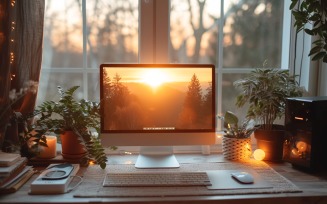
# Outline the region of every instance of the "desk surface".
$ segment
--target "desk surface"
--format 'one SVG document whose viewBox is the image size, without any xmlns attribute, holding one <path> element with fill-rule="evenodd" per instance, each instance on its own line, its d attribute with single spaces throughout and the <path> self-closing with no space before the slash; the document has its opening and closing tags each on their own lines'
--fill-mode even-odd
<svg viewBox="0 0 327 204">
<path fill-rule="evenodd" d="M 327 180 L 325 175 L 316 175 L 296 170 L 288 163 L 267 163 L 276 171 L 299 187 L 304 192 L 300 193 L 261 194 L 217 196 L 189 196 L 167 197 L 153 197 L 121 198 L 77 198 L 73 197 L 73 192 L 59 195 L 30 195 L 28 194 L 30 182 L 38 175 L 33 176 L 18 192 L 6 195 L 0 195 L 0 203 L 43 203 L 47 202 L 54 203 L 102 203 L 100 202 L 109 203 L 177 203 L 225 203 L 229 204 L 240 203 L 244 204 L 253 203 L 277 204 L 285 203 L 290 204 L 294 203 L 299 204 L 309 204 L 307 203 L 323 204 L 327 204 Z M 176 155 L 179 162 L 213 162 L 223 160 L 222 155 L 204 155 L 184 154 L 182 155 Z M 134 162 L 137 156 L 118 156 L 114 155 L 109 157 L 109 164 L 118 164 Z M 86 168 L 81 168 L 79 174 L 83 175 L 83 172 L 85 172 Z"/>
</svg>

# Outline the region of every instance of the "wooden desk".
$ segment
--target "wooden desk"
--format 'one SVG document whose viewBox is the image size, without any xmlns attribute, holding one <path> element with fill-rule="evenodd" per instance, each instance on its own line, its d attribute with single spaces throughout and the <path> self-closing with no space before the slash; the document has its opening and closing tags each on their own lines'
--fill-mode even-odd
<svg viewBox="0 0 327 204">
<path fill-rule="evenodd" d="M 143 198 L 139 197 L 135 198 L 77 198 L 73 197 L 73 192 L 65 194 L 55 195 L 30 195 L 28 194 L 30 182 L 36 178 L 37 174 L 17 192 L 9 195 L 0 195 L 0 203 L 81 203 L 178 203 L 196 204 L 209 203 L 215 203 L 234 204 L 238 203 L 247 204 L 259 203 L 270 204 L 280 204 L 284 203 L 291 204 L 308 204 L 312 203 L 317 204 L 327 204 L 327 180 L 325 175 L 314 175 L 299 171 L 295 169 L 288 163 L 267 163 L 279 173 L 297 185 L 304 192 L 300 193 L 265 194 L 240 195 L 224 196 L 191 196 L 169 197 L 149 197 Z M 177 159 L 181 162 L 210 162 L 223 160 L 222 155 L 212 155 L 206 156 L 189 154 L 187 155 L 177 155 Z M 137 156 L 109 156 L 109 164 L 125 163 L 134 162 Z M 79 173 L 82 174 L 87 168 L 81 168 Z"/>
</svg>

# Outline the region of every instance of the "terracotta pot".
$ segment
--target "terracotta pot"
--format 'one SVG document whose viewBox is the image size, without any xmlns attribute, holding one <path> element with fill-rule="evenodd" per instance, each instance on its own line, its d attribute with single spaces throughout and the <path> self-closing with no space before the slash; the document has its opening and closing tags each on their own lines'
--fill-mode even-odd
<svg viewBox="0 0 327 204">
<path fill-rule="evenodd" d="M 267 161 L 280 162 L 282 161 L 283 153 L 283 145 L 285 137 L 285 133 L 284 126 L 280 125 L 273 125 L 273 129 L 271 130 L 265 130 L 258 128 L 254 133 L 254 135 L 257 141 L 257 148 L 262 149 L 265 153 L 265 157 L 263 160 Z"/>
<path fill-rule="evenodd" d="M 231 160 L 245 160 L 250 158 L 252 152 L 251 149 L 251 138 L 232 138 L 224 136 L 222 142 L 223 154 L 226 159 Z"/>
<path fill-rule="evenodd" d="M 78 137 L 73 131 L 65 131 L 64 134 L 62 134 L 60 135 L 62 148 L 62 156 L 66 159 L 79 159 L 83 157 L 86 153 L 86 149 L 85 149 L 84 145 L 80 144 L 80 140 L 79 142 Z"/>
</svg>

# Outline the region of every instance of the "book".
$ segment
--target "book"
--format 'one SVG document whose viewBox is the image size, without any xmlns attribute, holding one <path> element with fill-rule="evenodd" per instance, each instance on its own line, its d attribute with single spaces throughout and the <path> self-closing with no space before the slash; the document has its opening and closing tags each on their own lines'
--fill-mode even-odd
<svg viewBox="0 0 327 204">
<path fill-rule="evenodd" d="M 12 153 L 0 152 L 0 167 L 6 167 L 10 166 L 16 162 L 21 158 L 20 154 L 16 153 Z"/>
<path fill-rule="evenodd" d="M 19 160 L 19 161 L 9 167 L 0 167 L 0 186 L 7 182 L 16 176 L 23 170 L 27 163 L 27 158 L 23 157 Z"/>
<path fill-rule="evenodd" d="M 33 175 L 35 173 L 33 168 L 30 166 L 26 166 L 23 171 L 14 178 L 6 183 L 0 187 L 0 194 L 6 194 L 15 192 L 30 179 Z"/>
<path fill-rule="evenodd" d="M 0 167 L 0 177 L 3 176 L 8 176 L 15 172 L 15 171 L 21 167 L 21 166 L 26 165 L 27 161 L 27 158 L 25 157 L 21 157 L 18 161 L 10 166 L 2 167 Z"/>
</svg>

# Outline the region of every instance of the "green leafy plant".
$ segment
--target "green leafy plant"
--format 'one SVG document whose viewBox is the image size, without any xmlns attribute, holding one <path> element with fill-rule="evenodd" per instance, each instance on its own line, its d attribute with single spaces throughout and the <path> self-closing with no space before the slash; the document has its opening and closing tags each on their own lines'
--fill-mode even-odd
<svg viewBox="0 0 327 204">
<path fill-rule="evenodd" d="M 302 30 L 309 35 L 313 36 L 317 36 L 320 38 L 313 42 L 314 46 L 310 51 L 309 56 L 313 56 L 311 60 L 318 60 L 322 59 L 327 64 L 327 2 L 324 0 L 306 0 L 302 1 L 298 0 L 293 0 L 290 6 L 290 10 L 292 10 L 292 14 L 295 19 L 294 27 L 295 25 L 297 32 Z M 305 26 L 308 22 L 312 25 L 312 29 Z M 299 5 L 299 7 L 295 8 L 296 5 Z"/>
<path fill-rule="evenodd" d="M 250 137 L 253 132 L 254 132 L 256 128 L 253 120 L 249 119 L 244 120 L 240 126 L 239 124 L 239 120 L 237 116 L 232 112 L 231 111 L 227 111 L 224 116 L 218 116 L 218 118 L 224 121 L 224 126 L 225 130 L 223 131 L 227 134 L 225 136 L 232 138 L 246 138 Z"/>
<path fill-rule="evenodd" d="M 254 119 L 261 126 L 260 128 L 267 130 L 271 130 L 276 119 L 282 117 L 285 112 L 285 102 L 288 97 L 295 97 L 302 96 L 303 91 L 298 85 L 297 81 L 295 80 L 295 76 L 290 76 L 288 70 L 275 69 L 273 68 L 265 69 L 257 69 L 251 72 L 247 78 L 241 79 L 234 82 L 234 86 L 241 88 L 242 91 L 237 97 L 236 105 L 239 107 L 243 107 L 245 104 L 249 104 L 246 117 L 249 119 Z"/>
<path fill-rule="evenodd" d="M 86 163 L 91 160 L 100 165 L 101 168 L 105 168 L 107 159 L 104 149 L 101 145 L 100 139 L 91 133 L 95 131 L 99 133 L 100 127 L 100 111 L 99 103 L 87 101 L 83 99 L 79 101 L 76 101 L 73 96 L 74 93 L 80 86 L 75 86 L 67 90 L 63 90 L 60 86 L 58 89 L 60 95 L 60 99 L 58 102 L 50 101 L 45 101 L 34 111 L 33 116 L 40 116 L 32 128 L 35 132 L 34 136 L 37 143 L 41 141 L 41 146 L 46 139 L 42 136 L 47 132 L 52 132 L 58 135 L 63 133 L 66 131 L 72 131 L 77 135 L 80 142 L 85 148 L 87 152 L 86 156 L 84 158 Z"/>
</svg>

